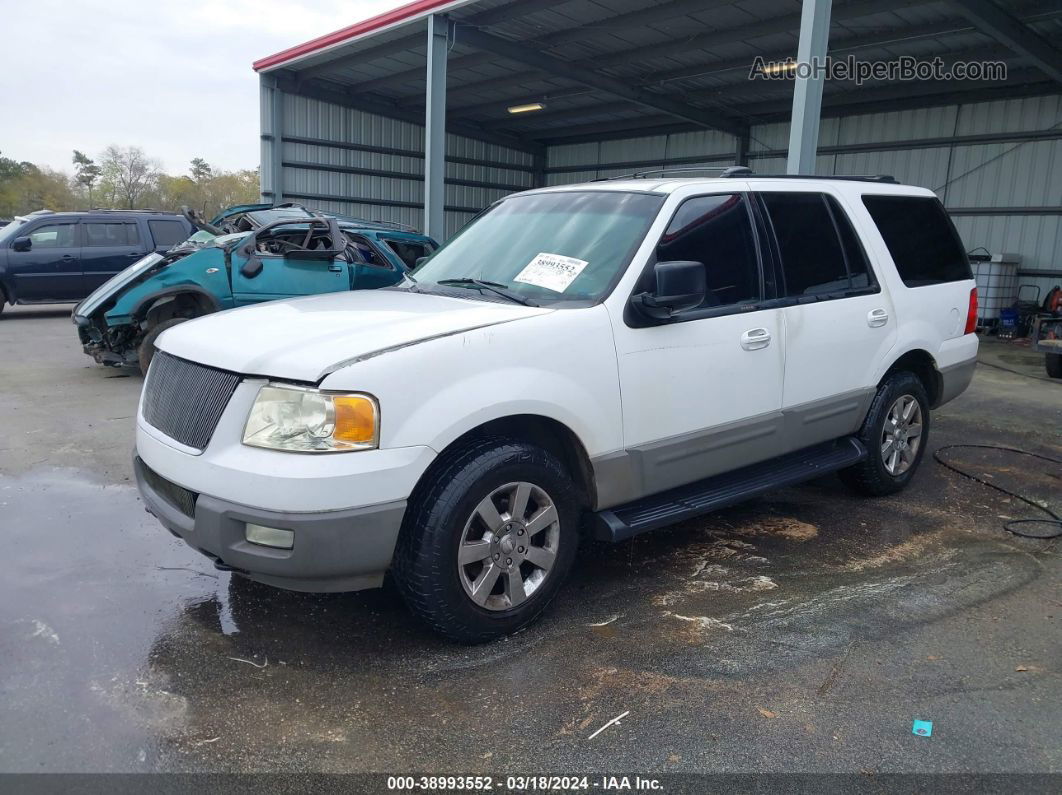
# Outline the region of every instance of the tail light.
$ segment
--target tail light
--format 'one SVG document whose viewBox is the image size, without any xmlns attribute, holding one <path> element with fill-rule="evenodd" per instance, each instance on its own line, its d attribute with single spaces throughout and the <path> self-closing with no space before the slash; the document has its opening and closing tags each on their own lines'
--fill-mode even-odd
<svg viewBox="0 0 1062 795">
<path fill-rule="evenodd" d="M 977 287 L 971 288 L 969 299 L 968 312 L 964 334 L 974 333 L 977 323 L 978 304 Z"/>
</svg>

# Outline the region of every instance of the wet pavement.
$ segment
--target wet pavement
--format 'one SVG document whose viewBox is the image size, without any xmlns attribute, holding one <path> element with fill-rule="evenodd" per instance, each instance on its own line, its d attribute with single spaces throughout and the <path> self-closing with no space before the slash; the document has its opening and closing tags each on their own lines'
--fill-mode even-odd
<svg viewBox="0 0 1062 795">
<path fill-rule="evenodd" d="M 138 377 L 95 367 L 78 349 L 66 312 L 17 308 L 0 318 L 0 517 L 7 552 L 0 563 L 0 771 L 359 771 L 460 773 L 784 771 L 946 772 L 1062 771 L 1062 565 L 1059 541 L 1022 540 L 1000 529 L 1006 518 L 1035 517 L 1035 510 L 925 460 L 912 488 L 893 498 L 861 501 L 831 477 L 616 546 L 590 545 L 546 619 L 512 638 L 477 648 L 453 645 L 429 633 L 408 615 L 393 588 L 357 594 L 309 595 L 281 592 L 221 573 L 147 516 L 128 477 Z M 1007 371 L 983 366 L 969 393 L 935 414 L 930 449 L 954 443 L 1001 444 L 1062 458 L 1062 386 L 1018 375 L 1037 372 L 1028 354 L 986 346 L 986 360 L 1016 354 Z M 959 449 L 948 460 L 992 482 L 1055 506 L 1062 504 L 1062 468 L 1000 451 Z M 934 721 L 932 738 L 911 735 L 915 718 Z M 623 721 L 591 735 L 624 711 Z"/>
</svg>

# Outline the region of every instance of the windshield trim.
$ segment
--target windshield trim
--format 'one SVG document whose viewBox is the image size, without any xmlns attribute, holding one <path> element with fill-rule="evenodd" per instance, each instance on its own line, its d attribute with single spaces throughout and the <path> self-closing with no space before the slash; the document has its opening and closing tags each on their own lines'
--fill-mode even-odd
<svg viewBox="0 0 1062 795">
<path fill-rule="evenodd" d="M 538 307 L 553 309 L 568 308 L 573 309 L 597 306 L 609 299 L 630 267 L 639 249 L 643 244 L 667 203 L 668 195 L 657 191 L 626 189 L 619 190 L 589 187 L 581 187 L 578 189 L 562 190 L 537 189 L 509 195 L 493 202 L 472 218 L 454 237 L 437 247 L 422 267 L 430 263 L 433 258 L 469 229 L 476 221 L 505 202 L 518 201 L 525 197 L 559 194 L 571 195 L 586 194 L 642 195 L 655 197 L 659 200 L 657 208 L 647 220 L 644 235 L 634 241 L 630 249 L 620 261 L 606 286 L 593 298 L 551 298 L 536 295 L 530 297 Z M 406 274 L 411 281 L 401 284 L 423 292 L 431 292 L 433 286 L 447 287 L 433 281 L 421 281 L 417 279 L 418 268 Z M 468 290 L 470 300 L 486 300 L 479 291 Z"/>
</svg>

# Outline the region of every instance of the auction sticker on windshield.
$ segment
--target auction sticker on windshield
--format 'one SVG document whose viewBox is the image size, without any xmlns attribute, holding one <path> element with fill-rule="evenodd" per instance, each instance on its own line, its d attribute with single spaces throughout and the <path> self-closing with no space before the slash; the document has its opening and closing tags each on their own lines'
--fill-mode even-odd
<svg viewBox="0 0 1062 795">
<path fill-rule="evenodd" d="M 588 262 L 575 258 L 549 253 L 539 253 L 531 261 L 515 278 L 514 281 L 525 283 L 560 293 L 566 290 L 588 264 Z"/>
</svg>

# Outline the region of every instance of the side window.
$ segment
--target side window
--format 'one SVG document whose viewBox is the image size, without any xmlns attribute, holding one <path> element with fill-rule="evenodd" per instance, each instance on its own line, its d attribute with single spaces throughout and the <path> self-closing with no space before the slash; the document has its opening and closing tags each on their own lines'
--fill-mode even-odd
<svg viewBox="0 0 1062 795">
<path fill-rule="evenodd" d="M 825 197 L 840 237 L 852 289 L 861 289 L 876 286 L 877 284 L 864 249 L 860 240 L 847 214 L 834 197 L 827 195 Z"/>
<path fill-rule="evenodd" d="M 348 234 L 353 245 L 354 250 L 360 262 L 379 267 L 394 268 L 391 264 L 385 261 L 369 243 L 362 237 L 351 236 Z"/>
<path fill-rule="evenodd" d="M 420 242 L 412 241 L 385 239 L 387 244 L 409 268 L 414 268 L 417 260 L 430 254 L 431 250 L 428 246 Z"/>
<path fill-rule="evenodd" d="M 761 297 L 759 266 L 751 219 L 746 203 L 739 193 L 690 198 L 680 206 L 656 248 L 656 261 L 694 260 L 704 263 L 707 283 L 706 298 L 700 309 L 759 301 Z"/>
<path fill-rule="evenodd" d="M 84 230 L 84 245 L 88 247 L 118 247 L 130 245 L 134 245 L 137 241 L 135 226 L 131 224 L 121 223 L 112 223 L 93 222 L 83 224 Z"/>
<path fill-rule="evenodd" d="M 164 246 L 169 247 L 182 242 L 189 236 L 183 224 L 174 220 L 148 220 L 148 226 L 156 246 Z"/>
<path fill-rule="evenodd" d="M 137 224 L 135 223 L 126 223 L 125 225 L 126 244 L 132 246 L 140 245 L 140 236 Z"/>
<path fill-rule="evenodd" d="M 933 197 L 864 195 L 863 202 L 881 233 L 902 280 L 907 287 L 913 287 L 972 279 L 970 265 L 959 237 L 939 200 Z"/>
<path fill-rule="evenodd" d="M 776 193 L 766 192 L 761 194 L 777 241 L 784 279 L 784 296 L 814 295 L 847 290 L 850 286 L 845 254 L 838 231 L 824 195 L 817 193 Z"/>
<path fill-rule="evenodd" d="M 75 246 L 75 224 L 48 224 L 36 228 L 29 235 L 33 249 L 54 248 L 69 248 Z"/>
</svg>

